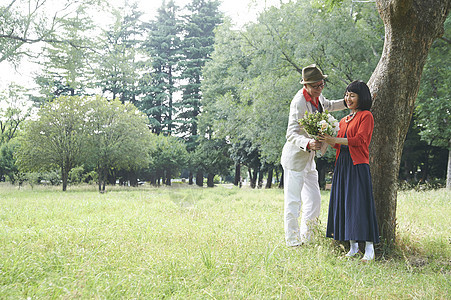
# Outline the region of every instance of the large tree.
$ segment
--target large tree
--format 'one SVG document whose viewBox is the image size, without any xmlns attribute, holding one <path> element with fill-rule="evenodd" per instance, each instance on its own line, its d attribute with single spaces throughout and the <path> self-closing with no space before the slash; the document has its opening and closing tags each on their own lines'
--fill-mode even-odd
<svg viewBox="0 0 451 300">
<path fill-rule="evenodd" d="M 87 7 L 80 6 L 73 16 L 66 16 L 59 21 L 60 25 L 59 32 L 55 32 L 50 35 L 55 40 L 69 39 L 73 43 L 48 43 L 44 48 L 43 55 L 40 56 L 39 61 L 43 67 L 41 75 L 36 77 L 36 81 L 41 88 L 42 98 L 35 97 L 35 101 L 40 102 L 44 102 L 55 97 L 64 95 L 66 96 L 85 95 L 87 89 L 91 84 L 92 72 L 89 66 L 92 53 L 89 49 L 93 48 L 93 42 L 91 42 L 89 37 L 93 32 L 94 28 L 93 19 L 89 16 Z"/>
<path fill-rule="evenodd" d="M 140 104 L 140 109 L 147 114 L 150 121 L 151 129 L 153 133 L 171 135 L 173 131 L 174 113 L 174 95 L 177 90 L 177 85 L 179 65 L 179 61 L 181 57 L 180 49 L 181 37 L 181 22 L 177 14 L 178 6 L 176 6 L 173 0 L 163 1 L 162 5 L 158 10 L 157 20 L 143 25 L 148 32 L 148 36 L 143 43 L 143 48 L 149 58 L 146 67 L 149 67 L 149 72 L 144 75 L 141 81 L 142 97 Z"/>
<path fill-rule="evenodd" d="M 183 42 L 183 48 L 182 73 L 181 78 L 187 82 L 182 87 L 183 94 L 177 121 L 181 123 L 180 132 L 188 141 L 196 141 L 198 134 L 198 117 L 201 111 L 201 102 L 202 96 L 201 87 L 201 83 L 203 79 L 202 73 L 202 69 L 207 61 L 209 60 L 214 48 L 214 31 L 216 27 L 222 20 L 219 10 L 219 1 L 215 0 L 193 0 L 186 7 L 189 13 L 186 17 L 184 28 L 185 32 Z"/>
<path fill-rule="evenodd" d="M 157 135 L 153 134 L 150 139 L 149 152 L 150 160 L 149 167 L 143 171 L 149 174 L 149 178 L 152 184 L 160 185 L 161 179 L 165 185 L 171 185 L 171 179 L 179 174 L 180 170 L 185 166 L 187 159 L 187 154 L 186 147 L 182 139 L 172 136 Z"/>
<path fill-rule="evenodd" d="M 105 97 L 114 99 L 119 98 L 122 103 L 129 102 L 136 104 L 138 91 L 138 85 L 140 69 L 138 67 L 137 54 L 143 32 L 140 19 L 143 13 L 137 10 L 137 3 L 130 6 L 126 5 L 120 9 L 113 9 L 114 22 L 102 33 L 97 60 L 96 77 L 98 81 L 97 84 L 101 89 Z"/>
<path fill-rule="evenodd" d="M 81 163 L 85 154 L 85 147 L 87 128 L 84 120 L 87 109 L 86 99 L 76 96 L 72 97 L 64 96 L 55 99 L 44 106 L 39 112 L 36 120 L 31 120 L 26 124 L 23 135 L 19 136 L 20 144 L 17 154 L 17 161 L 23 171 L 36 171 L 43 170 L 50 171 L 60 168 L 62 177 L 63 191 L 67 189 L 68 175 L 72 168 Z"/>
<path fill-rule="evenodd" d="M 215 175 L 224 175 L 228 173 L 230 167 L 233 162 L 229 157 L 227 152 L 229 147 L 224 139 L 210 139 L 202 138 L 199 145 L 194 153 L 194 157 L 195 167 L 203 173 L 207 173 L 207 187 L 214 187 L 214 179 Z M 202 186 L 204 182 L 197 182 L 198 179 L 196 177 L 196 183 L 198 186 Z"/>
<path fill-rule="evenodd" d="M 372 92 L 374 102 L 372 110 L 375 121 L 375 126 L 370 151 L 370 162 L 373 179 L 373 187 L 380 230 L 382 237 L 389 246 L 394 244 L 396 233 L 397 182 L 401 156 L 404 141 L 415 106 L 415 101 L 419 89 L 421 76 L 432 42 L 443 34 L 443 25 L 449 12 L 451 0 L 432 0 L 428 1 L 416 0 L 375 0 L 381 17 L 385 25 L 385 41 L 382 56 L 368 84 Z"/>
<path fill-rule="evenodd" d="M 136 107 L 130 103 L 123 104 L 117 99 L 110 101 L 97 95 L 97 97 L 89 102 L 88 109 L 84 116 L 86 124 L 88 135 L 86 146 L 89 150 L 85 160 L 90 162 L 95 168 L 98 175 L 99 182 L 99 191 L 104 193 L 106 182 L 111 169 L 120 170 L 133 171 L 145 165 L 148 161 L 148 148 L 150 137 L 150 133 L 146 124 L 147 118 L 143 113 L 138 111 Z"/>
</svg>

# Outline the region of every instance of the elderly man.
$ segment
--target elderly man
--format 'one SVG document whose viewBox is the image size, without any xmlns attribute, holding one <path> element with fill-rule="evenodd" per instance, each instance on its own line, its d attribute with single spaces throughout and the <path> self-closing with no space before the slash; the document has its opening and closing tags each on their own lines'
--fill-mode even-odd
<svg viewBox="0 0 451 300">
<path fill-rule="evenodd" d="M 326 77 L 315 64 L 303 68 L 302 73 L 302 81 L 303 87 L 294 97 L 291 103 L 286 136 L 286 142 L 283 148 L 281 159 L 281 164 L 284 170 L 284 219 L 285 237 L 287 246 L 298 246 L 310 241 L 312 237 L 312 231 L 320 212 L 321 198 L 315 160 L 315 150 L 325 150 L 327 145 L 313 139 L 300 127 L 298 120 L 305 117 L 305 112 L 314 113 L 319 112 L 341 110 L 345 108 L 343 100 L 330 101 L 324 98 L 322 91 L 324 87 L 324 81 Z M 298 220 L 302 206 L 301 226 L 299 226 Z"/>
</svg>

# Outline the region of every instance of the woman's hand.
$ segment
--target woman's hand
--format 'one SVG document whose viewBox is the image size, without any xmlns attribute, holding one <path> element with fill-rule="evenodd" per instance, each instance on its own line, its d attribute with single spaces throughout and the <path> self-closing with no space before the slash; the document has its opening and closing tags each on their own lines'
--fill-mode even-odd
<svg viewBox="0 0 451 300">
<path fill-rule="evenodd" d="M 335 138 L 327 134 L 323 134 L 318 136 L 318 140 L 322 142 L 326 142 L 328 144 L 333 147 L 334 146 L 336 142 L 335 143 Z"/>
<path fill-rule="evenodd" d="M 327 134 L 323 134 L 318 136 L 318 140 L 322 142 L 326 142 L 328 144 L 333 147 L 337 144 L 342 145 L 348 145 L 348 141 L 347 138 L 343 138 L 333 137 Z"/>
</svg>

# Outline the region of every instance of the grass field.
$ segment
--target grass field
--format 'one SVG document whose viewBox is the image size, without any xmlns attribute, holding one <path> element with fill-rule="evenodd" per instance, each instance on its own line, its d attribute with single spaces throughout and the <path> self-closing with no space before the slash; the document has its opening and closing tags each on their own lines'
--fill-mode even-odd
<svg viewBox="0 0 451 300">
<path fill-rule="evenodd" d="M 57 188 L 30 187 L 20 188 L 3 185 L 0 189 L 0 299 L 272 299 L 451 299 L 451 218 L 450 192 L 444 189 L 424 192 L 399 192 L 398 203 L 398 245 L 396 251 L 389 254 L 378 249 L 377 261 L 364 265 L 357 259 L 344 259 L 345 247 L 324 237 L 329 192 L 322 192 L 323 203 L 318 236 L 312 244 L 295 248 L 285 248 L 282 219 L 283 193 L 280 189 L 260 190 L 220 186 L 211 189 L 191 187 L 153 188 L 149 187 L 133 188 L 108 187 L 108 193 L 99 194 L 95 187 L 71 187 L 64 193 Z"/>
</svg>

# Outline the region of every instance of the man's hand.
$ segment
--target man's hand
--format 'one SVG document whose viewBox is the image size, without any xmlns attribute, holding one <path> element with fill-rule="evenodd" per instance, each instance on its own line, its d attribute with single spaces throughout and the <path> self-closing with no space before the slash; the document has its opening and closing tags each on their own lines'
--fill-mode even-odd
<svg viewBox="0 0 451 300">
<path fill-rule="evenodd" d="M 310 141 L 308 145 L 309 149 L 312 150 L 320 150 L 322 145 L 323 144 L 319 141 L 315 140 L 314 141 Z"/>
</svg>

